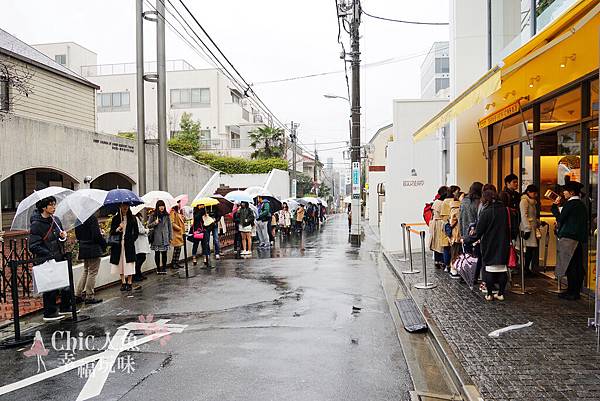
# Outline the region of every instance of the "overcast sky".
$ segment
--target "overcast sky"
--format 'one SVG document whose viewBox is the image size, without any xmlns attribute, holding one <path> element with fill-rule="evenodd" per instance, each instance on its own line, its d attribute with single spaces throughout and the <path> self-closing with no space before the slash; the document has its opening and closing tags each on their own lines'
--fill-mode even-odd
<svg viewBox="0 0 600 401">
<path fill-rule="evenodd" d="M 301 1 L 279 0 L 184 0 L 224 52 L 249 82 L 255 83 L 343 69 L 337 37 L 338 29 L 335 10 L 335 0 L 305 0 Z M 135 0 L 3 0 L 0 27 L 30 44 L 67 41 L 77 42 L 97 53 L 99 63 L 135 62 Z M 392 100 L 399 98 L 418 98 L 420 94 L 419 68 L 426 52 L 434 41 L 448 40 L 448 27 L 440 27 L 408 25 L 376 20 L 364 16 L 361 28 L 361 50 L 363 63 L 399 58 L 404 60 L 362 70 L 362 142 L 368 141 L 378 128 L 392 121 Z M 282 122 L 300 122 L 299 140 L 312 150 L 314 141 L 320 143 L 347 140 L 349 107 L 345 100 L 323 98 L 324 93 L 346 96 L 345 74 L 334 74 L 321 77 L 269 84 L 255 84 L 254 89 Z M 393 18 L 432 21 L 448 21 L 448 0 L 363 0 L 363 9 L 372 14 Z M 197 67 L 209 67 L 205 61 L 167 28 L 167 59 L 185 59 Z M 146 60 L 155 60 L 154 24 L 147 22 L 146 27 Z M 344 144 L 323 144 L 317 146 L 322 160 L 333 156 L 337 162 L 342 162 L 342 149 L 327 150 Z"/>
</svg>

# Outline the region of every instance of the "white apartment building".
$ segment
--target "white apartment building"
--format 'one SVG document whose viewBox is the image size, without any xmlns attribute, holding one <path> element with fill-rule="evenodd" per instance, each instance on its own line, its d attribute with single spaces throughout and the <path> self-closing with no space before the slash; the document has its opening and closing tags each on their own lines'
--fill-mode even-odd
<svg viewBox="0 0 600 401">
<path fill-rule="evenodd" d="M 198 121 L 201 127 L 200 136 L 201 148 L 208 151 L 231 156 L 249 157 L 253 150 L 250 146 L 249 132 L 272 121 L 272 117 L 266 115 L 251 103 L 219 69 L 197 69 L 184 60 L 168 60 L 167 65 L 167 125 L 171 137 L 178 132 L 182 113 L 189 113 L 194 121 Z M 64 62 L 67 67 L 100 86 L 96 99 L 98 132 L 111 134 L 133 132 L 137 131 L 136 63 L 98 64 L 96 54 L 72 42 L 61 43 L 36 45 L 36 48 L 50 57 Z M 157 138 L 157 83 L 145 82 L 145 100 L 146 138 Z M 147 62 L 144 69 L 146 74 L 156 72 L 156 62 Z"/>
<path fill-rule="evenodd" d="M 447 90 L 450 85 L 450 77 L 449 44 L 448 40 L 440 42 L 434 42 L 423 62 L 421 66 L 421 98 L 426 99 L 437 97 L 448 97 L 449 95 Z"/>
</svg>

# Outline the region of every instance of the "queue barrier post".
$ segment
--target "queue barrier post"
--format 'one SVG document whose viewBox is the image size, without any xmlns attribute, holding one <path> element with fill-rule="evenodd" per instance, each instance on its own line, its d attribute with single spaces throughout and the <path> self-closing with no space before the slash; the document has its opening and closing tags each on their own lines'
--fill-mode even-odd
<svg viewBox="0 0 600 401">
<path fill-rule="evenodd" d="M 13 311 L 13 322 L 14 336 L 0 341 L 0 348 L 14 348 L 33 342 L 33 335 L 21 335 L 19 310 L 18 277 L 17 278 L 19 261 L 15 260 L 10 260 L 8 263 L 11 273 L 11 292 Z"/>
<path fill-rule="evenodd" d="M 421 240 L 421 248 L 424 277 L 424 281 L 421 283 L 415 284 L 414 288 L 421 289 L 431 289 L 437 287 L 437 285 L 433 283 L 428 282 L 427 275 L 426 255 L 425 246 L 425 231 L 420 231 L 419 233 Z"/>
<path fill-rule="evenodd" d="M 414 270 L 413 265 L 413 259 L 412 250 L 411 239 L 410 226 L 409 226 L 405 224 L 404 227 L 405 235 L 407 236 L 408 244 L 408 249 L 410 266 L 410 270 L 405 270 L 400 273 L 407 274 L 415 274 L 421 272 L 417 270 Z"/>
</svg>

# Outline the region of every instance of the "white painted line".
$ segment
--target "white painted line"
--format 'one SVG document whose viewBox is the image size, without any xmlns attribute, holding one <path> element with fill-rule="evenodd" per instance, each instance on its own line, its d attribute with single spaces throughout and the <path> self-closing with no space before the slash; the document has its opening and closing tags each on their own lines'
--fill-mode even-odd
<svg viewBox="0 0 600 401">
<path fill-rule="evenodd" d="M 105 383 L 112 366 L 120 353 L 168 335 L 172 333 L 181 333 L 188 325 L 170 324 L 166 323 L 170 320 L 162 319 L 155 322 L 145 323 L 131 322 L 119 327 L 116 334 L 111 341 L 107 350 L 69 363 L 50 370 L 35 375 L 11 384 L 0 387 L 0 395 L 6 394 L 21 389 L 50 378 L 54 377 L 92 362 L 99 360 L 93 372 L 96 373 L 96 368 L 100 364 L 100 360 L 110 362 L 110 366 L 105 366 L 106 375 L 102 372 L 91 375 L 76 401 L 85 401 L 100 394 Z M 164 328 L 164 331 L 159 331 L 126 343 L 124 341 L 132 330 L 156 330 Z M 94 380 L 97 376 L 104 380 Z"/>
</svg>

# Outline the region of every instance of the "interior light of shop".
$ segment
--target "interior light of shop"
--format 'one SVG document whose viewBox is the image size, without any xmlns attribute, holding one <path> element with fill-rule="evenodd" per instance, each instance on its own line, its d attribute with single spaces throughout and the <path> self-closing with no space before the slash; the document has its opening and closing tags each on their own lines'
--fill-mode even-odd
<svg viewBox="0 0 600 401">
<path fill-rule="evenodd" d="M 512 96 L 516 96 L 516 92 L 517 91 L 513 90 L 509 92 L 508 92 L 503 96 L 503 100 L 506 101 L 512 94 Z"/>
<path fill-rule="evenodd" d="M 534 87 L 535 83 L 535 82 L 539 82 L 541 78 L 538 74 L 530 79 L 529 87 L 532 88 Z"/>
<path fill-rule="evenodd" d="M 550 129 L 566 124 L 565 122 L 540 122 L 540 131 L 542 131 Z M 533 125 L 532 121 L 527 123 L 527 128 L 528 132 L 533 132 Z"/>
<path fill-rule="evenodd" d="M 487 104 L 486 103 L 485 109 L 488 110 L 491 108 L 494 108 L 495 106 L 495 102 Z"/>
<path fill-rule="evenodd" d="M 560 64 L 560 68 L 565 68 L 569 60 L 571 61 L 575 61 L 576 59 L 576 54 L 574 53 L 569 56 L 563 57 Z"/>
</svg>

